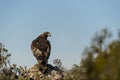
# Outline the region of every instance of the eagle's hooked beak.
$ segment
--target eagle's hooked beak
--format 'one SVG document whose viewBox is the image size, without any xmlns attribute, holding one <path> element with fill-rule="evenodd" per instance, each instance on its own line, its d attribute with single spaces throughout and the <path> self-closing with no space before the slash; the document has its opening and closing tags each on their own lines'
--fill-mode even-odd
<svg viewBox="0 0 120 80">
<path fill-rule="evenodd" d="M 47 35 L 51 37 L 51 34 L 50 33 Z"/>
</svg>

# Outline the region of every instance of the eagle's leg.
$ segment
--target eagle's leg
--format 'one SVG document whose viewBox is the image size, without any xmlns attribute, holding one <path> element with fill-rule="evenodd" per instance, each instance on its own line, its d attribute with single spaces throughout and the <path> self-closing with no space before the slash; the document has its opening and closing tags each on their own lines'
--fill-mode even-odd
<svg viewBox="0 0 120 80">
<path fill-rule="evenodd" d="M 38 60 L 39 70 L 44 74 L 48 73 L 47 72 L 47 60 Z"/>
<path fill-rule="evenodd" d="M 42 64 L 42 60 L 38 60 L 38 64 L 41 65 Z"/>
</svg>

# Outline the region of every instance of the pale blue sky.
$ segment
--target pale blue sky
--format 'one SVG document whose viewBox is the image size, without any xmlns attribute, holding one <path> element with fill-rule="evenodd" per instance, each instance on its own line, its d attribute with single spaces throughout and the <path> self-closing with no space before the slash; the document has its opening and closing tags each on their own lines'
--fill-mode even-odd
<svg viewBox="0 0 120 80">
<path fill-rule="evenodd" d="M 65 68 L 70 68 L 74 64 L 79 64 L 80 61 L 82 57 L 82 52 L 85 47 L 89 45 L 92 37 L 96 31 L 100 31 L 102 28 L 106 27 L 112 31 L 113 32 L 118 31 L 116 30 L 120 28 L 120 0 L 0 0 L 0 42 L 2 42 L 12 55 L 11 58 L 11 62 L 22 66 L 26 65 L 29 67 L 36 63 L 37 62 L 35 58 L 33 57 L 30 46 L 33 39 L 34 39 L 40 34 L 45 31 L 49 31 L 52 35 L 49 39 L 51 43 L 52 47 L 51 55 L 49 61 L 52 65 L 52 60 L 57 59 L 55 58 L 60 58 Z"/>
</svg>

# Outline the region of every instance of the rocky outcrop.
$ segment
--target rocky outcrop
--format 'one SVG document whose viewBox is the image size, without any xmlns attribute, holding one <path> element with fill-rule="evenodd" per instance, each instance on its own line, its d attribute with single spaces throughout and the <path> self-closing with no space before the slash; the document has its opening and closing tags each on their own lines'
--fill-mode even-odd
<svg viewBox="0 0 120 80">
<path fill-rule="evenodd" d="M 44 74 L 39 70 L 39 68 L 38 64 L 36 64 L 33 66 L 28 70 L 26 72 L 24 75 L 24 76 L 29 78 L 29 80 L 60 80 L 64 78 L 64 72 L 61 70 L 56 66 L 52 66 L 51 64 L 47 64 L 47 69 Z"/>
</svg>

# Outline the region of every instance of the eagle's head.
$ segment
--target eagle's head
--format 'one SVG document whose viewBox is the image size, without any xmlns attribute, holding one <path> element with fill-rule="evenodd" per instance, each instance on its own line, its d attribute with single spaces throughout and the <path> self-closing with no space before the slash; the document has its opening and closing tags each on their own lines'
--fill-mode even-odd
<svg viewBox="0 0 120 80">
<path fill-rule="evenodd" d="M 50 36 L 51 36 L 50 32 L 45 32 L 41 34 L 42 36 L 42 37 L 46 38 Z"/>
</svg>

